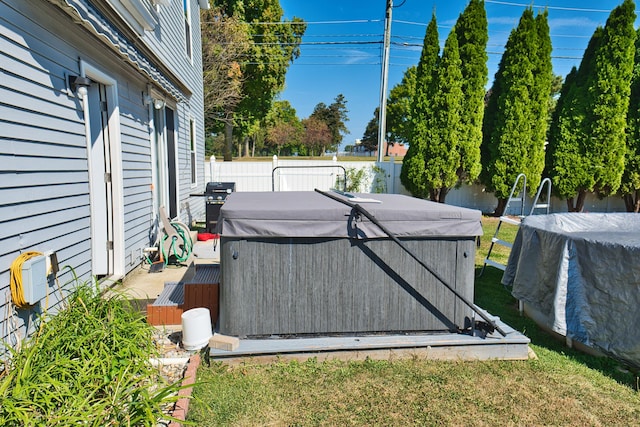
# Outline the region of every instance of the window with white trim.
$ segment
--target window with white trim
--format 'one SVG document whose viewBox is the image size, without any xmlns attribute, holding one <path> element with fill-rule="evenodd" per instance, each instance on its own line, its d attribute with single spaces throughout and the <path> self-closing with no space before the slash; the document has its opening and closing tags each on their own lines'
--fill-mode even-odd
<svg viewBox="0 0 640 427">
<path fill-rule="evenodd" d="M 185 35 L 185 41 L 186 53 L 191 60 L 192 56 L 192 37 L 191 24 L 191 20 L 190 5 L 189 7 L 190 0 L 183 0 L 184 15 Z"/>
<path fill-rule="evenodd" d="M 192 186 L 196 186 L 197 182 L 196 145 L 195 134 L 196 136 L 195 127 L 195 121 L 192 119 L 190 119 L 190 127 L 189 125 L 190 133 L 190 154 L 191 182 Z"/>
</svg>

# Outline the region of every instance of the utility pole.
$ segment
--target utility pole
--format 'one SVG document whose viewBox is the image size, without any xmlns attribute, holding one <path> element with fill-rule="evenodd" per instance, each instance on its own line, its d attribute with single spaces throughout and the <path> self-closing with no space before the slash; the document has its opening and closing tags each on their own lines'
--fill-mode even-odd
<svg viewBox="0 0 640 427">
<path fill-rule="evenodd" d="M 386 104 L 387 98 L 388 76 L 389 61 L 390 41 L 392 16 L 393 0 L 387 0 L 386 5 L 385 27 L 383 53 L 381 76 L 379 115 L 378 119 L 379 123 L 378 132 L 378 150 L 377 161 L 382 162 L 384 153 L 383 153 L 385 137 L 386 137 Z"/>
</svg>

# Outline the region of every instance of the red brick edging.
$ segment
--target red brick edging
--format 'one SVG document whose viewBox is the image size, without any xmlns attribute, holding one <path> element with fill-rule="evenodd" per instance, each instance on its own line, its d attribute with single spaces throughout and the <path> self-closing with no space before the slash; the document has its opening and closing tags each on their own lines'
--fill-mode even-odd
<svg viewBox="0 0 640 427">
<path fill-rule="evenodd" d="M 190 398 L 192 391 L 192 387 L 187 387 L 179 390 L 178 394 L 179 398 L 176 402 L 174 408 L 172 415 L 175 418 L 184 421 L 186 419 Z M 190 357 L 182 382 L 182 387 L 193 385 L 195 382 L 197 369 L 201 361 L 200 354 L 196 353 Z M 181 427 L 181 423 L 174 421 L 169 424 L 169 427 Z"/>
</svg>

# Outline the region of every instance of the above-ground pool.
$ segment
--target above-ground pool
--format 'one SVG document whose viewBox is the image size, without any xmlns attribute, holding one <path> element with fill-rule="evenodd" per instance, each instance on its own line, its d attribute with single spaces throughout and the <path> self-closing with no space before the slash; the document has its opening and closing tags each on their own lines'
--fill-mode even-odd
<svg viewBox="0 0 640 427">
<path fill-rule="evenodd" d="M 557 333 L 640 367 L 640 215 L 629 213 L 565 213 L 546 215 L 533 215 L 524 219 L 518 232 L 503 279 L 503 284 L 513 286 L 512 294 L 534 313 L 536 320 Z"/>
<path fill-rule="evenodd" d="M 349 206 L 316 192 L 237 192 L 229 195 L 220 213 L 221 237 L 221 272 L 219 333 L 240 336 L 319 334 L 342 334 L 358 332 L 455 331 L 472 316 L 472 310 L 364 216 L 357 218 Z M 363 207 L 467 300 L 473 301 L 475 238 L 482 233 L 479 211 L 440 204 L 401 195 L 368 194 L 360 196 L 374 200 L 360 201 Z"/>
</svg>

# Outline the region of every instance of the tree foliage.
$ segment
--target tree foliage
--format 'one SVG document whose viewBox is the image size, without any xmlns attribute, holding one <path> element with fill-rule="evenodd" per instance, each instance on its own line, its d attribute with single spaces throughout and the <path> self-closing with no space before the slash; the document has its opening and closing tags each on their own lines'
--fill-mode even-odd
<svg viewBox="0 0 640 427">
<path fill-rule="evenodd" d="M 461 116 L 463 101 L 461 64 L 456 35 L 453 30 L 446 40 L 442 56 L 437 64 L 432 82 L 430 113 L 426 118 L 425 177 L 425 184 L 432 201 L 443 202 L 450 188 L 454 186 L 458 180 L 457 172 L 460 164 L 460 143 L 462 128 Z"/>
<path fill-rule="evenodd" d="M 620 186 L 624 165 L 624 158 L 626 146 L 626 116 L 629 102 L 630 84 L 633 67 L 635 35 L 634 25 L 635 19 L 635 3 L 631 0 L 626 0 L 611 12 L 604 29 L 603 42 L 596 53 L 595 72 L 588 81 L 590 107 L 588 111 L 587 131 L 590 138 L 589 151 L 592 162 L 592 171 L 595 180 L 594 189 L 602 196 L 615 193 Z"/>
<path fill-rule="evenodd" d="M 482 123 L 484 115 L 484 98 L 488 75 L 486 46 L 488 39 L 488 24 L 483 0 L 471 0 L 457 21 L 454 28 L 457 38 L 461 63 L 462 89 L 463 94 L 460 129 L 460 143 L 459 147 L 460 163 L 457 173 L 460 182 L 472 182 L 477 179 L 481 171 L 480 148 L 482 141 Z"/>
<path fill-rule="evenodd" d="M 374 117 L 368 122 L 361 140 L 361 145 L 366 151 L 371 152 L 377 150 L 378 146 L 378 141 L 379 137 L 378 133 L 379 123 L 379 107 L 377 107 L 374 112 Z"/>
<path fill-rule="evenodd" d="M 550 147 L 548 157 L 551 163 L 548 169 L 554 183 L 554 193 L 567 199 L 569 210 L 581 211 L 587 192 L 595 191 L 602 196 L 612 194 L 620 187 L 623 173 L 627 140 L 625 132 L 634 59 L 636 33 L 633 27 L 635 19 L 635 3 L 631 0 L 626 0 L 611 12 L 604 28 L 597 28 L 588 45 L 579 68 L 565 82 L 550 135 Z"/>
<path fill-rule="evenodd" d="M 409 143 L 411 139 L 412 99 L 415 92 L 417 67 L 413 66 L 406 70 L 400 83 L 399 83 L 391 89 L 387 100 L 386 111 L 386 127 L 389 138 L 389 142 Z M 377 125 L 378 113 L 374 113 Z"/>
<path fill-rule="evenodd" d="M 541 176 L 544 166 L 544 145 L 546 138 L 548 103 L 552 77 L 550 52 L 551 48 L 546 11 L 534 18 L 533 10 L 529 7 L 523 12 L 517 27 L 510 33 L 493 85 L 483 124 L 483 166 L 487 169 L 483 175 L 483 181 L 489 191 L 494 192 L 499 201 L 495 214 L 501 215 L 516 177 L 521 173 L 526 174 L 530 190 L 535 191 L 541 180 Z"/>
<path fill-rule="evenodd" d="M 429 113 L 429 92 L 440 49 L 435 13 L 426 29 L 420 60 L 416 72 L 416 80 L 415 93 L 412 99 L 412 111 L 410 124 L 411 134 L 411 141 L 403 162 L 400 176 L 403 186 L 415 197 L 425 198 L 429 196 L 429 190 L 426 183 L 426 162 L 425 153 L 427 141 L 428 128 L 424 119 Z"/>
<path fill-rule="evenodd" d="M 266 142 L 268 146 L 275 148 L 277 156 L 281 154 L 281 149 L 286 148 L 290 152 L 295 152 L 298 147 L 302 144 L 304 132 L 303 126 L 296 114 L 295 110 L 288 101 L 275 101 L 270 111 L 264 121 L 264 126 L 266 129 Z"/>
<path fill-rule="evenodd" d="M 331 139 L 330 143 L 325 145 L 325 149 L 337 150 L 338 147 L 342 141 L 344 136 L 348 131 L 346 124 L 348 120 L 348 110 L 346 106 L 347 102 L 343 94 L 338 94 L 334 100 L 334 102 L 328 106 L 322 102 L 317 104 L 310 116 L 323 122 L 328 126 L 331 135 Z"/>
<path fill-rule="evenodd" d="M 627 116 L 627 147 L 625 158 L 625 167 L 621 185 L 621 192 L 628 212 L 640 212 L 640 28 L 636 33 L 634 65 L 630 89 L 630 93 L 629 106 Z"/>
<path fill-rule="evenodd" d="M 226 113 L 235 109 L 244 96 L 242 89 L 244 78 L 240 65 L 250 46 L 250 40 L 244 23 L 233 17 L 225 17 L 219 8 L 213 8 L 202 11 L 202 38 L 204 105 L 206 126 L 208 131 L 220 130 L 224 121 L 229 119 Z"/>
<path fill-rule="evenodd" d="M 283 20 L 283 11 L 278 0 L 215 0 L 213 4 L 219 8 L 224 18 L 230 18 L 246 23 L 244 27 L 251 42 L 240 65 L 240 70 L 243 77 L 242 84 L 242 98 L 228 115 L 234 115 L 234 123 L 239 133 L 246 134 L 259 121 L 263 119 L 270 110 L 273 99 L 284 87 L 286 71 L 291 62 L 300 55 L 299 46 L 307 25 L 299 18 L 294 17 L 292 21 Z M 228 140 L 231 132 L 227 128 Z M 225 160 L 232 160 L 227 156 L 225 152 Z M 227 140 L 227 145 L 231 146 L 231 141 Z"/>
<path fill-rule="evenodd" d="M 311 155 L 315 153 L 322 154 L 326 149 L 326 148 L 332 144 L 333 138 L 332 132 L 327 123 L 319 118 L 312 115 L 308 118 L 301 121 L 304 127 L 304 133 L 303 142 L 308 148 Z"/>
</svg>

